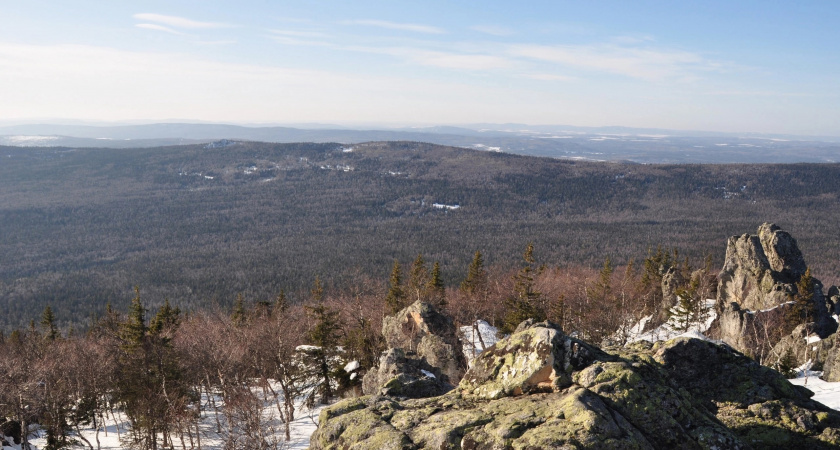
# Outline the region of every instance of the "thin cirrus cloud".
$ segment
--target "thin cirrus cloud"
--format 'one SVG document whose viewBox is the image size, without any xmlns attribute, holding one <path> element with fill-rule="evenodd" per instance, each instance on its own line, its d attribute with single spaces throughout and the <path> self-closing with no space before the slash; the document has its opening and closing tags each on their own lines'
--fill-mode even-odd
<svg viewBox="0 0 840 450">
<path fill-rule="evenodd" d="M 505 37 L 515 35 L 514 31 L 508 28 L 504 27 L 488 25 L 478 25 L 470 27 L 471 30 L 490 35 L 500 37 Z"/>
<path fill-rule="evenodd" d="M 599 72 L 605 72 L 648 81 L 659 81 L 667 79 L 693 79 L 698 72 L 718 70 L 721 64 L 708 62 L 702 57 L 694 53 L 682 51 L 660 50 L 601 44 L 601 45 L 564 46 L 528 45 L 515 45 L 508 47 L 507 52 L 511 56 Z"/>
<path fill-rule="evenodd" d="M 500 56 L 488 54 L 451 52 L 410 47 L 380 47 L 358 46 L 347 46 L 344 50 L 385 55 L 395 57 L 412 64 L 448 69 L 467 70 L 481 70 L 502 69 L 511 67 L 514 63 L 510 59 Z"/>
<path fill-rule="evenodd" d="M 211 22 L 207 22 L 197 21 L 181 17 L 158 14 L 150 13 L 139 13 L 132 15 L 135 19 L 162 24 L 177 28 L 186 29 L 208 29 L 229 28 L 233 26 L 225 23 Z"/>
<path fill-rule="evenodd" d="M 343 24 L 348 25 L 370 26 L 387 29 L 406 31 L 429 34 L 446 34 L 446 31 L 437 27 L 419 24 L 405 23 L 401 23 L 378 20 L 352 20 L 340 22 Z"/>
<path fill-rule="evenodd" d="M 134 26 L 138 28 L 148 29 L 166 32 L 171 34 L 180 35 L 184 35 L 184 33 L 175 30 L 162 25 L 145 23 L 141 23 Z"/>
</svg>

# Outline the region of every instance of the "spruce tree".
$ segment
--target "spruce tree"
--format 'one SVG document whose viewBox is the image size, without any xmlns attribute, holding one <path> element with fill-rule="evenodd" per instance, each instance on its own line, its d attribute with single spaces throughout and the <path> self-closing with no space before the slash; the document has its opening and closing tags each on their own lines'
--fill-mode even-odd
<svg viewBox="0 0 840 450">
<path fill-rule="evenodd" d="M 273 310 L 277 314 L 281 314 L 285 313 L 288 308 L 288 301 L 286 296 L 284 290 L 281 289 L 280 293 L 275 301 Z"/>
<path fill-rule="evenodd" d="M 242 294 L 237 294 L 236 300 L 234 306 L 231 316 L 231 320 L 235 326 L 240 326 L 244 324 L 246 320 L 246 313 L 244 305 L 244 300 Z"/>
<path fill-rule="evenodd" d="M 161 333 L 166 330 L 174 331 L 180 324 L 180 309 L 171 307 L 168 299 L 165 299 L 164 305 L 160 308 L 158 312 L 152 320 L 149 327 L 149 332 L 156 335 Z"/>
<path fill-rule="evenodd" d="M 313 302 L 322 302 L 324 294 L 324 289 L 321 281 L 319 276 L 316 276 L 314 281 L 313 286 L 310 292 Z"/>
<path fill-rule="evenodd" d="M 441 271 L 439 262 L 435 261 L 426 290 L 428 291 L 432 301 L 437 306 L 444 306 L 447 304 L 446 300 L 444 283 L 441 275 Z"/>
<path fill-rule="evenodd" d="M 419 253 L 412 265 L 409 276 L 409 281 L 407 290 L 410 297 L 410 302 L 427 300 L 427 294 L 428 284 L 430 277 L 429 272 L 427 268 L 422 254 Z"/>
<path fill-rule="evenodd" d="M 46 333 L 45 338 L 50 341 L 56 340 L 59 336 L 57 328 L 55 324 L 55 317 L 51 308 L 48 304 L 44 310 L 42 314 L 42 318 L 40 324 L 46 329 Z"/>
<path fill-rule="evenodd" d="M 525 264 L 514 277 L 514 292 L 505 301 L 505 312 L 499 332 L 501 334 L 511 334 L 521 322 L 527 319 L 533 319 L 537 321 L 545 320 L 545 312 L 539 303 L 542 294 L 535 290 L 533 274 L 533 244 L 529 242 L 523 255 Z"/>
<path fill-rule="evenodd" d="M 811 274 L 810 267 L 807 267 L 805 272 L 800 278 L 796 285 L 797 289 L 796 293 L 790 296 L 789 301 L 793 303 L 788 307 L 785 318 L 787 330 L 792 331 L 797 325 L 813 322 L 816 311 L 814 296 L 815 283 Z"/>
<path fill-rule="evenodd" d="M 487 273 L 484 267 L 483 257 L 481 251 L 476 251 L 472 260 L 469 266 L 467 275 L 461 284 L 460 289 L 465 293 L 469 295 L 475 294 L 481 289 L 486 286 L 487 280 Z"/>
<path fill-rule="evenodd" d="M 401 274 L 401 268 L 398 260 L 395 260 L 391 275 L 389 281 L 389 289 L 385 299 L 386 310 L 386 314 L 391 315 L 395 314 L 405 307 L 405 295 L 402 287 Z"/>
<path fill-rule="evenodd" d="M 333 396 L 332 381 L 336 375 L 330 367 L 329 361 L 335 357 L 340 340 L 341 320 L 338 312 L 329 308 L 322 304 L 306 308 L 314 324 L 307 333 L 306 337 L 310 344 L 320 348 L 315 354 L 317 361 L 317 374 L 320 380 L 318 389 L 321 396 L 321 403 L 326 405 Z"/>
</svg>

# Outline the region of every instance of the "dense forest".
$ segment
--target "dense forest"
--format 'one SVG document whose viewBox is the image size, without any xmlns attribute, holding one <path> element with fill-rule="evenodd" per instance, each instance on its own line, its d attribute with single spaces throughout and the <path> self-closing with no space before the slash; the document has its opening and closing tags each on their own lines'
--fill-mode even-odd
<svg viewBox="0 0 840 450">
<path fill-rule="evenodd" d="M 421 252 L 428 261 L 438 261 L 443 284 L 457 287 L 477 249 L 483 253 L 487 267 L 502 273 L 518 267 L 525 244 L 532 241 L 536 262 L 553 270 L 598 270 L 608 256 L 617 265 L 645 258 L 658 247 L 679 248 L 682 256 L 698 261 L 711 254 L 715 268 L 722 263 L 726 237 L 753 231 L 763 221 L 775 222 L 795 235 L 815 275 L 829 285 L 840 279 L 838 224 L 840 220 L 840 164 L 752 165 L 650 165 L 589 162 L 521 156 L 410 142 L 367 143 L 350 146 L 335 144 L 278 144 L 221 141 L 212 144 L 140 149 L 0 148 L 0 329 L 24 327 L 50 304 L 60 329 L 86 327 L 105 312 L 106 304 L 126 305 L 138 285 L 149 308 L 161 307 L 166 299 L 183 310 L 195 311 L 216 305 L 228 309 L 239 295 L 251 302 L 271 301 L 284 291 L 292 303 L 304 300 L 317 276 L 327 292 L 343 293 L 365 276 L 383 289 L 395 260 L 407 265 Z"/>
</svg>

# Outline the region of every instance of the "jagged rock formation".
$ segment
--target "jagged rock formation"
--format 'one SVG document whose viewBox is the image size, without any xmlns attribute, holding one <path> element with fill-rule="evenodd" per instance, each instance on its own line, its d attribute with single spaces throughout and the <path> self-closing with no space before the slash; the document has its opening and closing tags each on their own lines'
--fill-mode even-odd
<svg viewBox="0 0 840 450">
<path fill-rule="evenodd" d="M 534 449 L 541 448 L 662 449 L 836 448 L 840 443 L 840 413 L 810 400 L 809 390 L 789 384 L 782 376 L 727 347 L 695 339 L 681 338 L 658 344 L 643 343 L 608 353 L 565 335 L 551 323 L 525 323 L 513 335 L 482 353 L 456 389 L 439 397 L 401 400 L 385 396 L 369 396 L 343 401 L 321 412 L 319 428 L 311 437 L 311 449 Z"/>
<path fill-rule="evenodd" d="M 383 353 L 380 360 L 380 367 L 367 373 L 363 381 L 363 391 L 367 394 L 379 394 L 381 388 L 385 387 L 396 395 L 396 388 L 405 396 L 416 397 L 425 392 L 430 392 L 435 388 L 448 390 L 455 386 L 463 375 L 467 365 L 452 319 L 442 314 L 430 304 L 418 301 L 393 315 L 386 317 L 383 321 L 382 332 L 389 350 Z M 422 374 L 423 369 L 434 374 L 434 378 Z M 400 349 L 400 352 L 390 353 L 391 349 Z"/>
<path fill-rule="evenodd" d="M 684 284 L 686 280 L 684 278 L 681 271 L 672 267 L 662 275 L 661 287 L 663 296 L 656 323 L 664 323 L 668 320 L 672 308 L 677 305 L 679 300 L 676 293 L 678 287 Z"/>
<path fill-rule="evenodd" d="M 795 239 L 775 224 L 764 223 L 758 229 L 757 235 L 732 236 L 728 241 L 724 266 L 718 276 L 717 307 L 719 316 L 718 323 L 720 338 L 737 349 L 744 351 L 748 348 L 747 336 L 756 315 L 770 311 L 788 302 L 797 291 L 796 284 L 805 272 L 807 267 Z M 816 313 L 812 330 L 824 339 L 836 330 L 837 324 L 830 316 L 822 291 L 822 285 L 815 279 L 814 298 Z"/>
</svg>

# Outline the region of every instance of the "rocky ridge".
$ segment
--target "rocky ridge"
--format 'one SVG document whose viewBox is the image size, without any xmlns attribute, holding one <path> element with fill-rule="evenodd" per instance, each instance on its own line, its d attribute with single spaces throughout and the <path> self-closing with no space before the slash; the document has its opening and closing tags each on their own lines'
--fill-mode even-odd
<svg viewBox="0 0 840 450">
<path fill-rule="evenodd" d="M 343 401 L 321 412 L 319 429 L 312 435 L 311 449 L 534 449 L 543 448 L 662 449 L 836 448 L 840 443 L 840 413 L 811 400 L 809 390 L 791 385 L 777 372 L 762 366 L 728 346 L 691 338 L 680 338 L 654 344 L 644 342 L 628 347 L 602 350 L 568 336 L 552 323 L 524 323 L 511 335 L 479 355 L 456 389 L 440 396 L 418 399 L 373 395 Z"/>
</svg>

